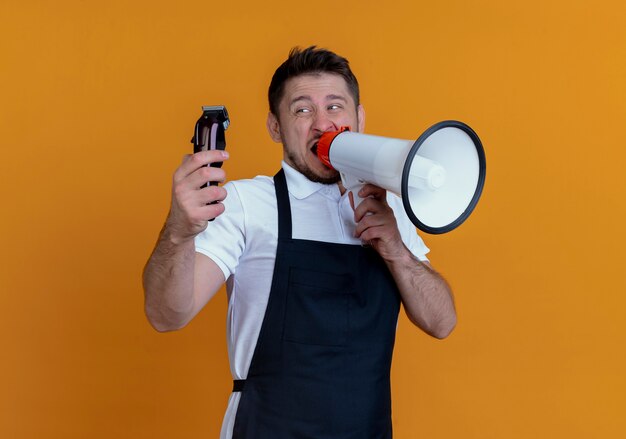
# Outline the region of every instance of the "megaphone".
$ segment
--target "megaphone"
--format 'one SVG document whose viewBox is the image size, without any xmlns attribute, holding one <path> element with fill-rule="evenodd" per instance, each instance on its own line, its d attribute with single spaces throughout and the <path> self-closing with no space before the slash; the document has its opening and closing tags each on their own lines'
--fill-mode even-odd
<svg viewBox="0 0 626 439">
<path fill-rule="evenodd" d="M 392 192 L 401 197 L 407 215 L 415 226 L 426 233 L 439 234 L 449 232 L 463 223 L 473 211 L 481 195 L 485 180 L 486 166 L 484 149 L 478 136 L 469 126 L 461 122 L 452 120 L 440 122 L 430 127 L 415 141 L 390 138 L 351 132 L 348 127 L 343 127 L 338 131 L 324 133 L 318 142 L 317 155 L 324 164 L 340 173 L 344 187 L 353 193 L 356 207 L 361 201 L 357 194 L 363 185 L 370 183 Z"/>
</svg>

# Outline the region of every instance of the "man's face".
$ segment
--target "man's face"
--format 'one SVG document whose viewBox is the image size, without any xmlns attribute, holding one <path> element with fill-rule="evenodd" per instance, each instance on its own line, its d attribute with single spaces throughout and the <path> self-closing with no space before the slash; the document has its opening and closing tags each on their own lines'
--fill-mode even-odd
<svg viewBox="0 0 626 439">
<path fill-rule="evenodd" d="M 329 184 L 339 181 L 339 173 L 325 166 L 318 158 L 316 153 L 317 143 L 323 132 L 336 131 L 342 126 L 350 126 L 353 131 L 363 132 L 365 114 L 361 105 L 357 107 L 345 81 L 341 76 L 328 73 L 302 75 L 291 78 L 285 84 L 284 93 L 278 108 L 278 118 L 271 113 L 268 115 L 267 126 L 273 141 L 282 142 L 284 151 L 284 160 L 312 181 Z"/>
</svg>

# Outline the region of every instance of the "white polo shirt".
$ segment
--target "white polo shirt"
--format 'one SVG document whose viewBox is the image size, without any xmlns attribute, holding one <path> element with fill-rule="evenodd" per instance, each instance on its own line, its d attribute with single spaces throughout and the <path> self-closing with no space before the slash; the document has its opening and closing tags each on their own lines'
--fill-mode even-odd
<svg viewBox="0 0 626 439">
<path fill-rule="evenodd" d="M 258 176 L 253 179 L 228 182 L 224 187 L 229 196 L 223 201 L 225 212 L 208 225 L 205 231 L 198 235 L 195 240 L 196 250 L 212 259 L 222 270 L 226 279 L 228 299 L 227 340 L 230 368 L 233 379 L 246 379 L 268 302 L 276 255 L 278 228 L 277 205 L 273 177 Z M 345 244 L 361 245 L 360 239 L 354 237 L 355 228 L 354 213 L 350 205 L 347 192 L 342 196 L 337 185 L 327 185 L 313 182 L 282 161 L 288 187 L 291 206 L 293 238 Z M 387 202 L 394 211 L 403 242 L 416 257 L 424 261 L 429 250 L 406 215 L 400 198 L 388 192 Z M 233 393 L 230 398 L 219 439 L 231 439 L 240 393 Z"/>
</svg>

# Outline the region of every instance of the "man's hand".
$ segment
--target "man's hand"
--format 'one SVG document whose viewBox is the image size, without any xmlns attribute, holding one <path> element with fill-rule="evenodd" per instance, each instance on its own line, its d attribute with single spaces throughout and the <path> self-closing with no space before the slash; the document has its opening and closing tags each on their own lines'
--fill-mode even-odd
<svg viewBox="0 0 626 439">
<path fill-rule="evenodd" d="M 426 262 L 422 262 L 415 258 L 402 241 L 393 210 L 387 204 L 385 190 L 376 186 L 367 184 L 357 194 L 364 199 L 355 210 L 356 231 L 355 235 L 374 248 L 384 260 L 398 287 L 407 316 L 417 326 L 432 336 L 438 338 L 446 338 L 456 325 L 456 314 L 451 290 L 445 280 Z M 350 192 L 350 201 L 354 209 L 353 196 Z"/>
<path fill-rule="evenodd" d="M 207 257 L 196 253 L 193 238 L 207 227 L 208 221 L 224 212 L 224 206 L 220 203 L 208 205 L 214 201 L 222 201 L 226 196 L 226 192 L 222 187 L 214 186 L 201 187 L 210 181 L 225 181 L 225 173 L 222 169 L 204 166 L 212 163 L 226 160 L 228 156 L 225 152 L 212 150 L 186 156 L 174 175 L 173 182 L 171 207 L 167 220 L 151 256 L 144 270 L 143 282 L 145 294 L 145 313 L 153 327 L 159 331 L 169 331 L 182 328 L 191 320 L 218 290 L 225 280 L 220 268 Z"/>
<path fill-rule="evenodd" d="M 218 216 L 224 212 L 224 205 L 218 202 L 225 199 L 227 193 L 224 188 L 217 186 L 200 187 L 212 181 L 221 182 L 225 181 L 226 175 L 224 169 L 207 166 L 211 163 L 223 161 L 228 159 L 228 152 L 212 150 L 199 152 L 195 154 L 185 156 L 182 163 L 174 174 L 173 181 L 171 206 L 165 227 L 170 238 L 173 243 L 180 243 L 192 239 L 207 227 L 208 221 Z M 219 203 L 209 204 L 216 201 Z"/>
<path fill-rule="evenodd" d="M 353 194 L 349 194 L 351 204 L 355 212 L 355 221 L 357 224 L 355 236 L 373 247 L 387 263 L 400 258 L 407 250 L 402 241 L 393 210 L 388 206 L 386 198 L 386 190 L 368 183 L 360 190 L 358 194 L 363 200 L 355 210 Z"/>
</svg>

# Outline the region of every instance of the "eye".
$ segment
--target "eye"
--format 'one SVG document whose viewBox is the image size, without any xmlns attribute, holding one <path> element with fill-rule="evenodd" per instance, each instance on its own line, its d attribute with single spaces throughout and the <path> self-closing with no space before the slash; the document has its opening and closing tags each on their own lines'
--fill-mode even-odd
<svg viewBox="0 0 626 439">
<path fill-rule="evenodd" d="M 311 111 L 310 109 L 305 107 L 300 107 L 302 108 L 297 108 L 295 111 L 296 114 L 300 115 L 304 115 L 310 113 L 311 113 Z"/>
<path fill-rule="evenodd" d="M 339 104 L 332 104 L 327 107 L 327 109 L 330 111 L 336 111 L 342 109 L 342 106 Z"/>
</svg>

